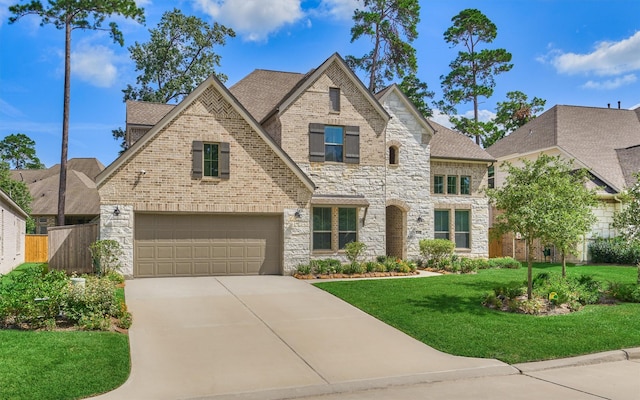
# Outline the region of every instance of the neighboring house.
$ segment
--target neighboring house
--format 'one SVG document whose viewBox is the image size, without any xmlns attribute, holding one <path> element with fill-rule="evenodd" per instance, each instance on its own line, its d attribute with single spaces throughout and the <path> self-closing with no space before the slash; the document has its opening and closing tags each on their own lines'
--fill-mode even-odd
<svg viewBox="0 0 640 400">
<path fill-rule="evenodd" d="M 74 158 L 67 161 L 67 179 L 65 203 L 65 225 L 82 224 L 87 223 L 99 216 L 99 207 L 100 201 L 98 191 L 95 184 L 95 178 L 104 168 L 101 162 L 94 158 Z M 11 170 L 11 177 L 15 180 L 22 181 L 26 183 L 33 198 L 31 205 L 31 216 L 34 220 L 36 225 L 35 234 L 46 234 L 48 227 L 56 226 L 60 165 L 56 164 L 50 168 L 38 170 Z"/>
<path fill-rule="evenodd" d="M 591 179 L 587 186 L 597 189 L 599 204 L 593 211 L 598 220 L 579 248 L 578 261 L 586 261 L 588 257 L 588 240 L 598 237 L 606 238 L 616 236 L 616 232 L 611 225 L 614 213 L 621 208 L 619 194 L 636 180 L 632 173 L 640 172 L 640 107 L 633 110 L 558 105 L 550 109 L 487 149 L 498 161 L 494 171 L 495 186 L 499 187 L 504 182 L 505 172 L 499 167 L 505 160 L 516 166 L 522 165 L 522 159 L 535 160 L 542 153 L 568 160 L 574 160 L 575 168 L 585 168 L 589 170 Z M 525 254 L 512 239 L 508 238 L 503 243 L 506 255 L 516 254 L 521 257 Z"/>
<path fill-rule="evenodd" d="M 24 262 L 25 258 L 25 240 L 26 220 L 28 216 L 4 191 L 0 190 L 0 274 L 5 274 Z"/>
<path fill-rule="evenodd" d="M 419 257 L 418 240 L 434 237 L 434 213 L 432 203 L 430 146 L 441 135 L 439 170 L 448 175 L 472 176 L 468 195 L 451 194 L 438 199 L 440 208 L 450 210 L 449 237 L 466 247 L 459 252 L 474 256 L 487 256 L 487 232 L 479 225 L 488 219 L 487 200 L 476 191 L 485 180 L 489 156 L 468 139 L 448 131 L 434 134 L 433 126 L 425 121 L 395 85 L 373 96 L 336 53 L 307 74 L 256 70 L 227 90 L 214 76 L 206 80 L 177 106 L 128 102 L 127 141 L 129 148 L 96 178 L 101 200 L 101 237 L 120 240 L 125 250 L 123 273 L 137 277 L 154 276 L 235 274 L 287 274 L 309 259 L 335 257 L 345 261 L 344 244 L 357 239 L 368 246 L 367 256 L 388 255 L 411 258 Z M 467 210 L 467 222 L 455 221 L 455 210 Z M 475 146 L 481 155 L 469 153 L 468 145 Z M 445 138 L 450 136 L 456 145 L 447 145 Z M 459 147 L 458 139 L 468 142 Z"/>
</svg>

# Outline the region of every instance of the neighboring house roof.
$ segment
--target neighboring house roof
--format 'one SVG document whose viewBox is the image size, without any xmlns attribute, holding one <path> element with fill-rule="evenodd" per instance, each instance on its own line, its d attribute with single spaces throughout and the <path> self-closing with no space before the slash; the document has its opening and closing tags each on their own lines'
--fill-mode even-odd
<svg viewBox="0 0 640 400">
<path fill-rule="evenodd" d="M 296 87 L 306 75 L 299 73 L 275 71 L 256 69 L 248 75 L 229 88 L 229 90 L 251 114 L 258 122 L 262 122 L 274 109 L 282 99 Z"/>
<path fill-rule="evenodd" d="M 98 187 L 125 162 L 135 156 L 146 143 L 153 138 L 180 113 L 194 101 L 209 87 L 213 86 L 241 117 L 245 119 L 252 128 L 283 161 L 305 185 L 309 190 L 314 191 L 315 185 L 313 182 L 300 168 L 273 140 L 262 128 L 242 105 L 216 77 L 212 74 L 208 79 L 203 82 L 184 99 L 179 104 L 174 107 L 165 115 L 143 136 L 106 168 L 96 177 L 96 183 Z"/>
<path fill-rule="evenodd" d="M 430 120 L 429 122 L 436 131 L 431 141 L 431 159 L 459 160 L 472 161 L 487 162 L 487 163 L 496 161 L 494 157 L 475 143 L 472 139 L 462 134 Z"/>
<path fill-rule="evenodd" d="M 153 126 L 159 121 L 170 111 L 176 106 L 173 104 L 168 104 L 128 100 L 126 103 L 126 120 L 127 124 Z"/>
<path fill-rule="evenodd" d="M 397 97 L 402 100 L 407 110 L 409 110 L 418 122 L 424 127 L 427 132 L 429 132 L 432 138 L 435 131 L 435 129 L 433 126 L 420 112 L 415 106 L 407 97 L 397 84 L 393 84 L 388 86 L 376 94 L 375 97 L 382 103 L 384 103 L 388 96 L 392 93 L 396 93 Z"/>
<path fill-rule="evenodd" d="M 620 165 L 627 188 L 631 186 L 637 181 L 637 177 L 633 175 L 636 173 L 640 173 L 640 145 L 636 145 L 628 148 L 622 149 L 616 149 L 617 154 Z"/>
<path fill-rule="evenodd" d="M 622 168 L 633 167 L 634 160 L 629 160 L 629 156 L 633 156 L 634 150 L 620 152 L 619 149 L 627 149 L 640 144 L 640 112 L 633 110 L 557 105 L 552 108 L 489 147 L 487 151 L 496 158 L 505 159 L 550 149 L 557 148 L 589 169 L 592 174 L 618 192 L 625 186 L 626 175 Z M 621 153 L 623 162 L 619 158 Z"/>
<path fill-rule="evenodd" d="M 1 189 L 0 190 L 0 201 L 1 201 L 7 205 L 7 206 L 15 211 L 15 213 L 21 216 L 26 219 L 27 217 L 28 219 L 28 214 L 18 205 Z"/>
<path fill-rule="evenodd" d="M 104 167 L 96 158 L 75 158 L 67 161 L 67 177 L 65 203 L 65 215 L 99 215 L 100 198 L 94 181 L 95 177 Z M 39 170 L 11 170 L 12 178 L 26 183 L 33 198 L 31 205 L 32 215 L 57 215 L 60 164 L 56 164 L 50 168 Z"/>
</svg>

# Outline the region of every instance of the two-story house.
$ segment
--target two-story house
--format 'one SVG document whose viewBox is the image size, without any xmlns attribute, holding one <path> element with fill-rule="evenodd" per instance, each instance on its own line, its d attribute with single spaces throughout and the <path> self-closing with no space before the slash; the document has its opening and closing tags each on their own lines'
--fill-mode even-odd
<svg viewBox="0 0 640 400">
<path fill-rule="evenodd" d="M 139 102 L 127 102 L 127 138 L 130 148 L 96 178 L 101 197 L 101 237 L 118 239 L 125 249 L 124 274 L 136 276 L 213 275 L 222 274 L 286 274 L 313 258 L 337 257 L 345 260 L 343 249 L 348 242 L 358 240 L 368 245 L 367 256 L 388 255 L 409 258 L 419 257 L 418 241 L 423 238 L 446 237 L 456 241 L 461 253 L 477 256 L 487 256 L 487 201 L 477 190 L 486 180 L 486 169 L 491 157 L 463 136 L 427 122 L 394 84 L 376 96 L 369 92 L 337 53 L 307 74 L 256 70 L 228 89 L 212 76 L 176 106 Z M 437 153 L 436 171 L 460 180 L 455 192 L 432 193 L 433 151 Z M 433 223 L 437 214 L 440 225 Z"/>
</svg>

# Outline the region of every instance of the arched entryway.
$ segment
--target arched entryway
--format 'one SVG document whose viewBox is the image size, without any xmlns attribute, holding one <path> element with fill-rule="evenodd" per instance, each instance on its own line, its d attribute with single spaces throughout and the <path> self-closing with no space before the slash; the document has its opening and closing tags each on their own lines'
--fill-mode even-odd
<svg viewBox="0 0 640 400">
<path fill-rule="evenodd" d="M 406 213 L 403 209 L 396 205 L 388 205 L 386 208 L 386 255 L 406 259 Z"/>
</svg>

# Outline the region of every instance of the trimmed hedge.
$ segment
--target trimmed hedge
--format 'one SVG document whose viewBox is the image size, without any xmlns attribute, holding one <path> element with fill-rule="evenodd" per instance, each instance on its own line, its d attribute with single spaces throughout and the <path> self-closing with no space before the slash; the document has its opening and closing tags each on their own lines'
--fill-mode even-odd
<svg viewBox="0 0 640 400">
<path fill-rule="evenodd" d="M 592 263 L 604 263 L 630 265 L 635 265 L 640 263 L 640 246 L 630 244 L 621 238 L 599 238 L 589 245 L 589 250 L 591 254 Z"/>
</svg>

